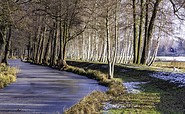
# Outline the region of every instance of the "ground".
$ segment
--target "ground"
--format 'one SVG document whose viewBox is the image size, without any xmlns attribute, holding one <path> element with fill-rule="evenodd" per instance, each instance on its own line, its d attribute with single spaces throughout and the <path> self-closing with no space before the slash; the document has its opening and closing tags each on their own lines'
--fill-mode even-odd
<svg viewBox="0 0 185 114">
<path fill-rule="evenodd" d="M 132 93 L 123 93 L 116 97 L 110 95 L 108 95 L 112 97 L 110 98 L 106 101 L 106 100 L 102 103 L 103 107 L 102 108 L 102 112 L 104 112 L 116 114 L 122 114 L 120 113 L 128 114 L 132 113 L 141 114 L 184 114 L 185 110 L 185 100 L 184 96 L 185 92 L 185 87 L 181 86 L 184 83 L 174 83 L 173 81 L 167 80 L 162 80 L 162 78 L 155 78 L 157 74 L 164 73 L 166 77 L 170 76 L 165 74 L 173 74 L 172 76 L 180 77 L 184 77 L 182 76 L 183 69 L 182 71 L 180 76 L 178 72 L 173 72 L 173 68 L 167 68 L 151 67 L 132 65 L 116 65 L 115 68 L 115 79 L 120 80 L 124 83 L 129 83 L 142 82 L 144 83 L 140 85 L 140 90 L 142 90 L 143 91 L 134 94 Z M 68 61 L 68 64 L 74 66 L 86 69 L 89 69 L 98 70 L 104 73 L 106 73 L 107 69 L 107 65 L 106 64 L 98 63 L 80 62 Z M 160 77 L 164 77 L 163 75 Z"/>
<path fill-rule="evenodd" d="M 97 113 L 120 114 L 124 113 L 125 114 L 185 114 L 185 100 L 184 73 L 183 69 L 178 68 L 178 71 L 174 71 L 172 67 L 166 68 L 162 68 L 154 66 L 150 67 L 137 65 L 115 65 L 115 76 L 113 80 L 106 80 L 107 65 L 102 63 L 94 63 L 74 61 L 68 61 L 68 64 L 71 65 L 67 70 L 98 80 L 100 85 L 101 84 L 108 86 L 110 89 L 106 92 L 95 91 L 85 97 L 78 103 L 69 109 L 63 112 L 67 114 Z M 41 66 L 31 65 L 21 72 L 27 73 L 18 78 L 18 83 L 13 84 L 3 90 L 6 92 L 1 91 L 2 95 L 0 100 L 2 99 L 1 104 L 1 111 L 7 112 L 8 111 L 17 112 L 17 113 L 26 111 L 30 105 L 38 105 L 43 108 L 37 108 L 36 112 L 40 112 L 54 111 L 55 105 L 57 106 L 59 105 L 54 102 L 49 101 L 46 107 L 43 104 L 43 101 L 39 103 L 34 99 L 40 98 L 40 95 L 50 95 L 55 96 L 55 100 L 59 101 L 66 92 L 63 92 L 61 94 L 57 94 L 57 98 L 55 93 L 60 92 L 58 88 L 63 89 L 61 88 L 67 87 L 62 85 L 74 86 L 71 88 L 75 88 L 74 81 L 65 83 L 58 83 L 59 79 L 63 80 L 63 78 L 61 78 L 61 74 L 65 73 L 64 77 L 65 82 L 71 80 L 65 80 L 69 76 L 65 77 L 69 73 L 66 73 L 49 68 Z M 32 94 L 38 95 L 38 97 L 33 96 L 33 100 L 28 100 L 32 102 L 28 107 L 26 99 L 30 99 Z M 86 80 L 88 80 L 86 77 L 84 81 L 87 84 L 84 86 L 81 81 L 77 85 L 89 88 L 89 86 Z M 54 87 L 56 91 L 44 91 L 43 89 Z M 6 103 L 9 102 L 13 103 L 12 107 L 7 108 Z M 45 80 L 48 83 L 53 80 L 48 87 L 43 86 L 43 84 L 46 85 Z M 55 78 L 45 77 L 52 73 Z M 50 105 L 54 106 L 52 111 L 51 108 L 46 108 Z M 38 73 L 37 80 L 35 75 L 36 71 Z M 35 70 L 34 72 L 30 72 L 30 68 Z M 19 105 L 15 106 L 15 104 L 17 100 Z M 29 78 L 27 77 L 32 78 L 26 81 L 25 78 Z M 20 100 L 22 96 L 26 96 L 22 98 L 26 100 Z M 29 111 L 35 111 L 34 107 Z M 25 94 L 25 88 L 28 94 Z M 24 64 L 19 66 L 24 67 Z M 44 80 L 44 83 L 39 82 Z M 5 99 L 9 99 L 8 101 L 3 100 Z M 58 107 L 59 110 L 64 110 Z M 77 91 L 77 93 L 83 93 L 78 91 Z M 94 80 L 93 82 L 90 84 L 94 84 Z M 34 85 L 38 83 L 38 86 Z M 12 86 L 15 89 L 11 89 Z M 37 110 L 43 109 L 40 111 Z M 60 74 L 60 78 L 58 77 Z M 27 96 L 29 93 L 29 97 Z M 52 100 L 53 98 L 49 99 Z"/>
</svg>

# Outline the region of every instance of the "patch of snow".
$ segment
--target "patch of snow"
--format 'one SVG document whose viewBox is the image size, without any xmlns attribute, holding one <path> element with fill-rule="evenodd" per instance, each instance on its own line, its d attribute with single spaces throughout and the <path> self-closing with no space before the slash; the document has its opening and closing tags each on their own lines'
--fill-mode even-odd
<svg viewBox="0 0 185 114">
<path fill-rule="evenodd" d="M 104 103 L 104 108 L 103 108 L 106 112 L 106 110 L 115 109 L 125 108 L 126 107 L 122 104 L 111 104 L 111 102 L 108 102 Z"/>
<path fill-rule="evenodd" d="M 185 57 L 183 56 L 174 57 L 164 56 L 158 56 L 157 55 L 156 60 L 165 61 L 185 61 Z"/>
<path fill-rule="evenodd" d="M 185 74 L 183 73 L 169 72 L 157 72 L 159 73 L 155 73 L 151 74 L 151 76 L 156 78 L 171 82 L 172 83 L 178 84 L 178 87 L 185 87 Z"/>
<path fill-rule="evenodd" d="M 136 94 L 141 92 L 139 84 L 140 85 L 141 84 L 145 84 L 148 82 L 126 82 L 122 84 L 126 87 L 128 93 L 131 93 Z"/>
</svg>

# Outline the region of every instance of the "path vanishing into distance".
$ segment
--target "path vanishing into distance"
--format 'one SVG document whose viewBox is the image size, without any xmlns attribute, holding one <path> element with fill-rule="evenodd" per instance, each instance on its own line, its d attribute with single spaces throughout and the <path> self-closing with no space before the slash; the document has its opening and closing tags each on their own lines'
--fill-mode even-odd
<svg viewBox="0 0 185 114">
<path fill-rule="evenodd" d="M 18 67 L 20 69 L 20 73 L 17 74 L 17 80 L 15 83 L 11 84 L 3 89 L 0 89 L 0 114 L 25 114 L 34 113 L 45 114 L 62 113 L 68 108 L 75 104 L 79 101 L 85 96 L 92 92 L 92 91 L 97 90 L 106 91 L 107 88 L 98 84 L 97 81 L 90 79 L 86 78 L 86 77 L 63 71 L 61 71 L 47 67 L 43 66 L 35 65 L 27 63 L 22 62 L 19 60 L 9 60 L 10 65 Z"/>
</svg>

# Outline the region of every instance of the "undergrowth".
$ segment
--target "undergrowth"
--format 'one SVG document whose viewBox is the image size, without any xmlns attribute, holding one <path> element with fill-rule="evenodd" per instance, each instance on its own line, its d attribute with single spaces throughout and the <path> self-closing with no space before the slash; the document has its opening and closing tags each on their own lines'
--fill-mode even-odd
<svg viewBox="0 0 185 114">
<path fill-rule="evenodd" d="M 11 83 L 16 81 L 16 77 L 17 69 L 15 67 L 11 67 L 7 66 L 4 64 L 0 64 L 0 88 L 4 88 L 5 87 Z"/>
<path fill-rule="evenodd" d="M 77 104 L 70 108 L 67 111 L 66 110 L 64 114 L 99 114 L 101 109 L 103 108 L 102 104 L 101 103 L 109 100 L 109 99 L 108 95 L 102 92 L 96 91 L 94 92 L 93 92 L 89 95 L 85 97 Z"/>
</svg>

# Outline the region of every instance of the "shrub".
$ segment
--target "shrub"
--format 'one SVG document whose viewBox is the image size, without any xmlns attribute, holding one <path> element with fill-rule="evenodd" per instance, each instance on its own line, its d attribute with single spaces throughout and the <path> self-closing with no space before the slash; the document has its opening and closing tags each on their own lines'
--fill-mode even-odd
<svg viewBox="0 0 185 114">
<path fill-rule="evenodd" d="M 1 64 L 0 67 L 0 88 L 3 88 L 9 84 L 16 81 L 16 73 L 19 71 L 17 69 L 13 67 L 9 67 L 3 64 Z"/>
</svg>

